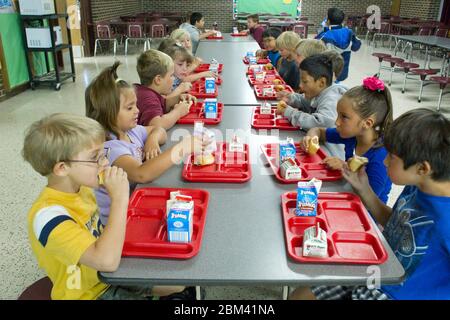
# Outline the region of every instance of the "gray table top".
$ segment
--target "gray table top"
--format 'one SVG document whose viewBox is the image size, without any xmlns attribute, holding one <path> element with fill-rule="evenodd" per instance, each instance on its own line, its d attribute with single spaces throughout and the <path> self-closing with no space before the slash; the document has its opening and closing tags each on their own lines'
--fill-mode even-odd
<svg viewBox="0 0 450 320">
<path fill-rule="evenodd" d="M 259 45 L 254 41 L 240 42 L 203 41 L 200 42 L 196 55 L 208 62 L 214 58 L 220 63 L 225 64 L 221 76 L 223 81 L 219 88 L 218 101 L 228 105 L 253 105 L 258 103 L 252 87 L 249 84 L 246 75 L 247 65 L 243 63 L 243 58 L 248 51 L 255 51 L 259 49 Z"/>
<path fill-rule="evenodd" d="M 301 285 L 342 284 L 351 285 L 366 284 L 367 280 L 375 271 L 368 266 L 321 264 L 301 264 L 293 261 L 287 256 L 281 212 L 280 197 L 283 193 L 295 190 L 295 184 L 287 185 L 278 183 L 262 159 L 260 148 L 261 143 L 275 142 L 288 136 L 298 139 L 303 135 L 300 131 L 291 132 L 281 131 L 279 136 L 273 136 L 276 132 L 255 131 L 250 129 L 250 121 L 253 108 L 248 106 L 226 106 L 223 113 L 223 120 L 219 125 L 208 127 L 216 132 L 219 142 L 221 134 L 228 141 L 235 129 L 242 129 L 238 134 L 250 145 L 250 157 L 252 165 L 252 179 L 245 184 L 189 183 L 181 179 L 181 165 L 173 167 L 153 183 L 139 187 L 167 187 L 205 189 L 211 193 L 201 249 L 197 256 L 187 260 L 122 258 L 119 269 L 113 273 L 100 273 L 100 277 L 105 283 L 128 285 L 147 284 L 172 285 L 258 285 L 262 284 L 275 285 Z M 381 283 L 399 283 L 404 275 L 404 270 L 381 235 L 382 241 L 388 253 L 389 259 L 383 264 L 378 266 Z M 184 125 L 173 128 L 169 133 L 168 147 L 188 132 L 192 132 L 194 126 Z M 349 187 L 343 180 L 335 182 L 324 182 L 322 191 L 350 191 Z M 325 145 L 324 150 L 332 154 Z"/>
<path fill-rule="evenodd" d="M 435 36 L 424 36 L 404 35 L 394 35 L 396 38 L 407 41 L 412 42 L 423 44 L 429 46 L 438 47 L 443 48 L 447 50 L 450 50 L 450 38 L 439 37 Z"/>
</svg>

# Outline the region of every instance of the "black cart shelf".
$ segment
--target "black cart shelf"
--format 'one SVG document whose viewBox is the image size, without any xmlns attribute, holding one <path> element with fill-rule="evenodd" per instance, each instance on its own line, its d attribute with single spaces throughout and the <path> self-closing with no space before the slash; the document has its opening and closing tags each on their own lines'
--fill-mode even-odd
<svg viewBox="0 0 450 320">
<path fill-rule="evenodd" d="M 39 83 L 49 83 L 53 86 L 55 90 L 59 90 L 61 87 L 61 83 L 66 80 L 72 78 L 73 82 L 75 82 L 75 70 L 72 45 L 70 29 L 67 33 L 68 37 L 68 43 L 55 46 L 55 38 L 53 28 L 56 24 L 52 24 L 52 21 L 58 21 L 59 18 L 65 18 L 67 22 L 68 14 L 53 14 L 51 15 L 21 15 L 23 39 L 24 43 L 24 47 L 26 50 L 27 65 L 31 89 L 34 90 Z M 51 42 L 52 46 L 48 48 L 29 48 L 28 46 L 25 29 L 30 26 L 31 21 L 38 21 L 41 27 L 49 27 Z M 38 76 L 34 75 L 34 71 L 30 62 L 30 52 L 45 52 L 45 57 L 46 69 L 47 73 Z M 71 72 L 60 71 L 57 62 L 57 52 L 58 52 L 64 49 L 69 49 L 70 55 Z M 53 57 L 54 70 L 50 70 L 48 53 L 51 53 Z M 44 25 L 44 21 L 47 21 L 47 26 Z"/>
</svg>

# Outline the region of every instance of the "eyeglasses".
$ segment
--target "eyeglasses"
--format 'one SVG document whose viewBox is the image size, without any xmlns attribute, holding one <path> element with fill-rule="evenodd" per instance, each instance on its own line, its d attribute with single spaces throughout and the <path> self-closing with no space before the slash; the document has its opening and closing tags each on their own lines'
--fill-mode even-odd
<svg viewBox="0 0 450 320">
<path fill-rule="evenodd" d="M 110 148 L 105 148 L 103 153 L 99 155 L 98 159 L 96 160 L 65 160 L 62 162 L 68 162 L 85 163 L 95 163 L 99 166 L 106 160 L 110 157 L 109 156 Z"/>
</svg>

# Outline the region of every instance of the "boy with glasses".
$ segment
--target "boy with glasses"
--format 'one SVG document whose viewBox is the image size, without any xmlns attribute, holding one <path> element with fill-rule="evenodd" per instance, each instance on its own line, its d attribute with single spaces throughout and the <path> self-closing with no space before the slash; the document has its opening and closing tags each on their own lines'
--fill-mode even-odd
<svg viewBox="0 0 450 320">
<path fill-rule="evenodd" d="M 99 299 L 149 299 L 154 295 L 161 295 L 182 291 L 184 287 L 165 289 L 162 294 L 155 288 L 137 288 L 109 286 L 99 281 L 97 271 L 114 272 L 119 266 L 124 241 L 129 193 L 129 184 L 126 173 L 120 168 L 110 167 L 104 150 L 105 132 L 101 125 L 93 119 L 75 115 L 59 113 L 51 115 L 33 123 L 26 133 L 22 155 L 38 173 L 47 178 L 47 185 L 35 201 L 28 214 L 28 230 L 30 244 L 40 267 L 44 269 L 53 284 L 51 295 L 52 299 L 86 300 Z M 102 225 L 99 218 L 99 211 L 92 188 L 99 188 L 99 174 L 111 200 L 110 216 L 107 227 Z"/>
</svg>

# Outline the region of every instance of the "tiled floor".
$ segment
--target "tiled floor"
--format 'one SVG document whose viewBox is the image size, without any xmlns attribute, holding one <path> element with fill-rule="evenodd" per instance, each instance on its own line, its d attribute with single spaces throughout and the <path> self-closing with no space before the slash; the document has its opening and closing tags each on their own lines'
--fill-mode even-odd
<svg viewBox="0 0 450 320">
<path fill-rule="evenodd" d="M 76 63 L 77 81 L 73 83 L 69 81 L 64 83 L 59 92 L 44 87 L 34 91 L 29 90 L 0 104 L 0 155 L 2 162 L 0 169 L 0 275 L 1 290 L 0 299 L 15 299 L 29 285 L 44 275 L 37 265 L 27 242 L 26 215 L 32 202 L 45 184 L 45 180 L 37 175 L 22 159 L 20 154 L 25 128 L 34 121 L 46 115 L 56 112 L 67 112 L 84 114 L 84 89 L 94 76 L 103 68 L 112 64 L 113 58 L 104 56 L 96 59 L 92 58 L 79 59 Z M 394 74 L 393 83 L 391 88 L 394 102 L 394 118 L 413 108 L 423 107 L 435 109 L 438 99 L 438 85 L 432 85 L 425 87 L 422 103 L 417 103 L 417 98 L 419 85 L 417 81 L 409 80 L 407 84 L 407 92 L 403 95 L 400 90 L 404 78 L 399 74 Z M 207 298 L 214 299 L 281 299 L 281 287 L 209 287 L 207 291 Z M 362 49 L 352 56 L 349 79 L 343 83 L 350 87 L 360 84 L 362 78 L 376 73 L 378 69 L 378 61 L 371 56 L 372 50 L 363 45 Z M 121 77 L 131 82 L 137 82 L 138 78 L 135 70 L 136 56 L 128 55 L 128 57 L 118 56 L 124 65 L 120 71 Z M 450 110 L 450 95 L 446 95 L 442 103 L 443 111 L 448 117 Z M 394 201 L 401 189 L 394 186 L 390 199 L 390 204 Z M 432 67 L 440 67 L 440 61 L 436 60 L 432 62 Z M 381 78 L 387 79 L 388 73 L 384 71 Z"/>
</svg>

